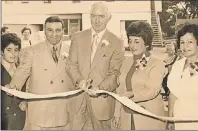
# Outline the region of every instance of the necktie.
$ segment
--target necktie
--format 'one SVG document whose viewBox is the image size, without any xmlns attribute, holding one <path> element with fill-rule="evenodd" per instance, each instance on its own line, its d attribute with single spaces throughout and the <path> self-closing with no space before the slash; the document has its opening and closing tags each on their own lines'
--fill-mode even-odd
<svg viewBox="0 0 198 131">
<path fill-rule="evenodd" d="M 92 62 L 94 57 L 98 46 L 97 38 L 98 40 L 98 34 L 94 34 L 93 37 L 92 45 L 91 58 L 91 64 Z"/>
<path fill-rule="evenodd" d="M 14 74 L 16 70 L 15 64 L 11 64 L 9 69 L 9 73 L 11 76 L 11 78 Z"/>
<path fill-rule="evenodd" d="M 58 49 L 54 46 L 53 45 L 52 51 L 52 55 L 53 59 L 56 64 L 58 63 L 57 50 Z"/>
</svg>

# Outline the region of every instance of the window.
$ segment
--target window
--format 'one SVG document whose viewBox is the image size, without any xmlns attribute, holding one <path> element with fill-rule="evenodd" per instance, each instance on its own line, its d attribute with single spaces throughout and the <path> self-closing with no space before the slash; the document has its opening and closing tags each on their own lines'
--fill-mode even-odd
<svg viewBox="0 0 198 131">
<path fill-rule="evenodd" d="M 63 19 L 65 31 L 64 29 L 64 35 L 68 35 L 68 29 L 69 31 L 68 26 L 68 19 Z"/>
<path fill-rule="evenodd" d="M 82 19 L 63 19 L 64 23 L 64 29 L 65 27 L 64 34 L 65 35 L 71 35 L 77 31 L 83 30 L 82 29 Z"/>
<path fill-rule="evenodd" d="M 51 0 L 44 0 L 44 3 L 51 3 Z"/>
<path fill-rule="evenodd" d="M 42 31 L 44 30 L 44 25 L 43 24 L 39 24 L 39 30 Z"/>
<path fill-rule="evenodd" d="M 126 20 L 125 23 L 125 30 L 127 30 L 127 29 L 131 23 L 138 21 L 139 20 Z"/>
<path fill-rule="evenodd" d="M 78 19 L 70 19 L 70 23 L 78 23 Z"/>
<path fill-rule="evenodd" d="M 25 4 L 30 2 L 28 1 L 30 0 L 21 0 L 21 2 Z"/>
</svg>

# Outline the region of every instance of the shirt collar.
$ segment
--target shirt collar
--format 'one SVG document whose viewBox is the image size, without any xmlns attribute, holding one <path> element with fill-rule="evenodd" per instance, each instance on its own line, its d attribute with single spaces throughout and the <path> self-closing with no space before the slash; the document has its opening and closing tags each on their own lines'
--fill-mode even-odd
<svg viewBox="0 0 198 131">
<path fill-rule="evenodd" d="M 58 44 L 54 45 L 53 45 L 46 40 L 46 42 L 51 51 L 53 50 L 51 49 L 55 46 L 56 47 L 58 52 L 60 52 L 61 45 L 62 43 L 62 39 Z"/>
<path fill-rule="evenodd" d="M 104 34 L 106 30 L 106 28 L 102 31 L 98 33 L 96 33 L 94 29 L 92 27 L 92 37 L 93 39 L 93 35 L 96 34 L 98 34 L 98 38 L 101 39 Z"/>
<path fill-rule="evenodd" d="M 7 71 L 9 72 L 11 65 L 11 64 L 7 62 L 7 61 L 2 58 L 2 64 Z M 16 69 L 16 66 L 14 62 L 13 64 Z"/>
</svg>

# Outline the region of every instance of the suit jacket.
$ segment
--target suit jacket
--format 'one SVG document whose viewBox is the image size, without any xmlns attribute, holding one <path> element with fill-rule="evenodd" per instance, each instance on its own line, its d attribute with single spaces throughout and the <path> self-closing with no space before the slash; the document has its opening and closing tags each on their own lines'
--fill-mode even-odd
<svg viewBox="0 0 198 131">
<path fill-rule="evenodd" d="M 118 77 L 120 73 L 120 68 L 124 58 L 124 50 L 122 41 L 112 33 L 107 30 L 105 32 L 101 39 L 92 63 L 91 65 L 91 48 L 92 44 L 91 37 L 91 29 L 89 29 L 84 31 L 74 34 L 72 38 L 70 51 L 69 55 L 70 61 L 70 68 L 68 71 L 68 73 L 71 77 L 74 83 L 78 82 L 83 79 L 86 79 L 91 78 L 93 81 L 93 85 L 98 86 L 103 90 L 112 91 L 110 92 L 115 92 L 115 90 L 119 85 L 118 81 Z M 91 100 L 91 104 L 95 117 L 100 120 L 105 120 L 109 119 L 113 117 L 115 102 L 113 98 L 109 96 L 105 98 L 100 96 L 101 97 L 96 98 L 90 97 Z M 76 102 L 73 106 L 74 109 L 72 113 L 74 113 L 74 114 L 78 112 L 81 106 L 82 102 L 84 98 L 84 93 L 74 98 Z M 109 44 L 104 45 L 104 40 L 106 40 Z"/>
<path fill-rule="evenodd" d="M 163 101 L 160 94 L 161 89 L 162 85 L 162 81 L 164 76 L 165 69 L 165 65 L 159 60 L 152 55 L 151 56 L 151 57 L 147 64 L 147 66 L 142 70 L 135 71 L 133 75 L 131 80 L 134 96 L 132 99 L 133 101 L 137 103 L 144 108 L 149 111 L 157 115 L 163 116 L 164 114 L 164 108 Z M 121 82 L 119 90 L 118 89 L 119 94 L 122 94 L 124 92 L 126 92 L 126 87 L 125 80 L 126 76 L 129 71 L 131 66 L 133 63 L 134 62 L 133 57 L 130 57 L 126 58 L 121 69 L 122 76 L 121 77 Z M 115 116 L 119 116 L 120 110 L 120 104 L 115 104 L 117 105 L 116 107 Z M 129 111 L 125 108 L 127 112 Z"/>
<path fill-rule="evenodd" d="M 1 129 L 4 130 L 22 130 L 24 126 L 25 120 L 25 112 L 23 111 L 19 108 L 19 105 L 22 101 L 22 99 L 17 98 L 13 96 L 8 96 L 5 92 L 1 91 L 1 125 Z M 1 65 L 1 85 L 3 86 L 7 85 L 11 81 L 11 77 L 10 75 L 6 70 L 2 64 Z M 23 87 L 23 92 L 25 89 L 25 87 Z"/>
<path fill-rule="evenodd" d="M 24 85 L 25 81 L 29 78 L 29 92 L 35 94 L 48 94 L 64 92 L 69 91 L 73 89 L 73 85 L 69 77 L 66 72 L 66 68 L 67 60 L 63 57 L 63 53 L 68 51 L 69 47 L 66 44 L 62 43 L 61 47 L 60 56 L 57 65 L 53 60 L 51 52 L 48 47 L 46 42 L 42 42 L 24 49 L 22 56 L 21 54 L 20 64 L 10 84 L 15 85 L 20 88 Z M 67 108 L 70 108 L 67 105 L 67 99 L 62 99 L 56 99 L 34 100 L 28 102 L 28 121 L 33 124 L 38 126 L 45 127 L 50 127 L 63 126 L 68 123 L 68 117 Z"/>
</svg>

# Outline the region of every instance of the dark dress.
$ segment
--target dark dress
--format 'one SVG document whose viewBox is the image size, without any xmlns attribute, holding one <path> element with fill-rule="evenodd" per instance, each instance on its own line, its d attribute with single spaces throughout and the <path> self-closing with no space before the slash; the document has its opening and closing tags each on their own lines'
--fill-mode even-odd
<svg viewBox="0 0 198 131">
<path fill-rule="evenodd" d="M 9 96 L 3 91 L 1 91 L 1 130 L 22 130 L 24 127 L 26 114 L 24 110 L 23 112 L 19 107 L 20 102 L 22 102 L 22 99 L 19 99 L 13 96 Z M 2 64 L 1 67 L 1 85 L 4 86 L 10 83 L 11 79 L 12 79 L 10 75 L 6 70 Z M 26 90 L 25 89 L 25 87 L 23 87 L 22 91 Z"/>
</svg>

